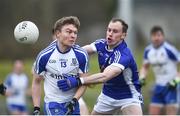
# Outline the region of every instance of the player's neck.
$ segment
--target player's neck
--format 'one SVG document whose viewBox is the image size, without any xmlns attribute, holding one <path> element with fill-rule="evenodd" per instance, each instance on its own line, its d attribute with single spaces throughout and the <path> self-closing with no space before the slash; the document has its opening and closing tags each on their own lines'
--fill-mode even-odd
<svg viewBox="0 0 180 116">
<path fill-rule="evenodd" d="M 58 48 L 61 53 L 66 53 L 68 51 L 70 50 L 68 49 L 72 48 L 70 46 L 66 46 L 58 42 Z"/>
<path fill-rule="evenodd" d="M 116 44 L 112 45 L 108 45 L 108 50 L 112 50 L 113 49 L 123 42 L 123 40 L 120 41 Z"/>
</svg>

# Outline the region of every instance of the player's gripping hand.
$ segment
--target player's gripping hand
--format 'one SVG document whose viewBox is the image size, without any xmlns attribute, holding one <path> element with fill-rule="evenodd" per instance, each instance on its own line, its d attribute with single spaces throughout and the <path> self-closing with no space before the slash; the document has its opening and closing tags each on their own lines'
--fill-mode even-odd
<svg viewBox="0 0 180 116">
<path fill-rule="evenodd" d="M 81 82 L 79 77 L 72 75 L 63 74 L 63 77 L 66 79 L 60 80 L 57 82 L 57 86 L 58 86 L 60 90 L 65 91 L 67 91 L 71 89 L 81 85 Z"/>
<path fill-rule="evenodd" d="M 2 82 L 0 85 L 0 93 L 1 95 L 5 95 L 6 89 L 6 88 Z"/>
<path fill-rule="evenodd" d="M 180 82 L 180 78 L 178 77 L 174 78 L 176 79 L 171 80 L 168 84 L 168 88 L 171 89 L 175 89 Z"/>
<path fill-rule="evenodd" d="M 73 99 L 65 104 L 65 108 L 67 108 L 67 113 L 66 111 L 65 115 L 72 115 L 72 114 L 75 109 L 76 104 L 77 106 L 78 100 L 75 98 L 73 98 Z"/>
<path fill-rule="evenodd" d="M 140 85 L 143 86 L 147 85 L 146 84 L 146 82 L 145 78 L 138 80 L 140 81 Z"/>
<path fill-rule="evenodd" d="M 146 84 L 145 75 L 143 74 L 142 73 L 139 77 L 139 81 L 141 86 L 145 86 Z"/>
<path fill-rule="evenodd" d="M 40 107 L 34 107 L 33 115 L 40 115 Z"/>
</svg>

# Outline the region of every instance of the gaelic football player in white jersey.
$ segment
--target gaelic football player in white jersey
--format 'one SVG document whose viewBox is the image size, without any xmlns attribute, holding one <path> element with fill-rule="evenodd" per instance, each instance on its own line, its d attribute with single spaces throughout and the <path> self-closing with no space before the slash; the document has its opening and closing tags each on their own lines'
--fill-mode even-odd
<svg viewBox="0 0 180 116">
<path fill-rule="evenodd" d="M 59 81 L 66 78 L 70 76 L 75 79 L 80 76 L 85 76 L 87 75 L 88 67 L 88 56 L 86 52 L 81 48 L 75 44 L 77 37 L 78 30 L 80 25 L 78 18 L 73 16 L 68 16 L 70 17 L 64 17 L 55 22 L 54 29 L 54 31 L 57 41 L 55 41 L 43 50 L 41 51 L 37 57 L 36 62 L 34 69 L 34 76 L 32 86 L 32 92 L 34 107 L 34 114 L 39 114 L 40 112 L 40 104 L 41 88 L 40 84 L 43 79 L 44 81 L 44 90 L 45 94 L 44 101 L 44 108 L 45 114 L 50 115 L 65 115 L 69 114 L 74 115 L 79 115 L 80 113 L 78 100 L 83 94 L 86 88 L 86 86 L 84 86 L 76 87 L 76 85 L 72 85 L 74 88 L 70 90 L 67 88 L 64 90 L 61 89 L 61 86 L 59 86 Z"/>
<path fill-rule="evenodd" d="M 7 100 L 7 105 L 8 111 L 10 114 L 11 115 L 28 115 L 27 103 L 26 98 L 28 93 L 28 78 L 26 74 L 24 72 L 24 65 L 23 61 L 19 60 L 17 60 L 14 62 L 13 71 L 7 77 L 4 83 L 0 85 L 0 94 L 2 94 L 6 96 Z"/>
<path fill-rule="evenodd" d="M 140 73 L 140 79 L 143 85 L 144 80 L 147 75 L 148 70 L 151 64 L 155 77 L 155 83 L 152 95 L 151 102 L 149 109 L 149 114 L 152 115 L 157 115 L 161 114 L 162 107 L 163 108 L 165 108 L 165 114 L 168 115 L 176 115 L 178 110 L 177 99 L 177 91 L 176 87 L 180 81 L 180 74 L 177 70 L 177 66 L 180 62 L 180 55 L 177 49 L 172 45 L 165 41 L 163 29 L 159 26 L 154 26 L 151 30 L 151 41 L 152 43 L 145 48 L 144 56 L 144 60 Z"/>
<path fill-rule="evenodd" d="M 98 60 L 101 71 L 100 73 L 95 74 L 82 78 L 77 78 L 77 80 L 75 80 L 71 77 L 70 76 L 64 80 L 60 80 L 62 88 L 63 91 L 67 88 L 65 87 L 72 88 L 73 88 L 72 85 L 91 84 L 104 83 L 102 91 L 92 112 L 93 115 L 100 115 L 109 114 L 109 115 L 113 114 L 117 111 L 121 111 L 123 115 L 141 115 L 142 113 L 141 105 L 142 101 L 141 88 L 139 81 L 138 71 L 137 68 L 136 63 L 130 50 L 127 46 L 126 42 L 124 40 L 127 34 L 128 25 L 122 20 L 120 19 L 112 19 L 109 23 L 108 28 L 107 26 L 106 38 L 103 38 L 96 41 L 89 45 L 84 46 L 83 48 L 90 54 L 94 53 L 98 53 Z"/>
</svg>

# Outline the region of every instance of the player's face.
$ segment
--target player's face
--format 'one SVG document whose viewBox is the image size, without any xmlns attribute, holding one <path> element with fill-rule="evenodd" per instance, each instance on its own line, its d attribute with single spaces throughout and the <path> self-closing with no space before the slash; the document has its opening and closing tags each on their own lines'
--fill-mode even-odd
<svg viewBox="0 0 180 116">
<path fill-rule="evenodd" d="M 77 34 L 78 30 L 77 29 L 74 25 L 70 24 L 68 24 L 64 25 L 61 29 L 61 31 L 58 31 L 56 35 L 57 39 L 59 39 L 60 43 L 62 46 L 66 46 L 70 47 L 74 44 L 75 44 L 77 38 Z"/>
<path fill-rule="evenodd" d="M 122 29 L 123 29 L 123 24 L 122 26 L 121 22 L 117 22 L 119 21 L 115 22 L 110 22 L 107 29 L 106 36 L 107 43 L 110 48 L 112 48 L 119 44 L 119 42 L 121 42 L 125 37 L 126 33 L 124 33 Z"/>
<path fill-rule="evenodd" d="M 157 32 L 152 34 L 151 36 L 151 40 L 154 46 L 154 47 L 158 47 L 162 44 L 164 40 L 164 36 L 162 32 L 160 31 Z"/>
<path fill-rule="evenodd" d="M 21 74 L 23 72 L 24 68 L 24 66 L 22 62 L 20 61 L 16 61 L 14 64 L 14 72 L 18 74 Z"/>
</svg>

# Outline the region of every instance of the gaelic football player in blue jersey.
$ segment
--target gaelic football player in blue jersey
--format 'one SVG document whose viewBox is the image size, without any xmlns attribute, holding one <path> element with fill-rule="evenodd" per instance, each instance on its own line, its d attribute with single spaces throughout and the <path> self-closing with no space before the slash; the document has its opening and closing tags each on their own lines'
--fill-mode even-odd
<svg viewBox="0 0 180 116">
<path fill-rule="evenodd" d="M 177 64 L 180 63 L 180 55 L 177 49 L 172 45 L 165 41 L 164 33 L 163 29 L 159 26 L 154 26 L 151 30 L 151 41 L 152 43 L 145 48 L 143 65 L 140 72 L 140 79 L 142 83 L 143 82 L 148 72 L 148 70 L 151 64 L 153 71 L 155 75 L 155 84 L 152 95 L 151 102 L 149 109 L 149 114 L 153 115 L 160 115 L 163 107 L 165 108 L 165 114 L 170 115 L 176 115 L 178 110 L 177 96 L 177 92 L 176 88 L 178 84 L 180 81 L 180 73 L 178 73 L 177 68 Z"/>
<path fill-rule="evenodd" d="M 102 91 L 98 98 L 97 103 L 94 107 L 93 111 L 92 112 L 93 115 L 113 114 L 117 111 L 119 110 L 121 111 L 123 115 L 141 115 L 142 113 L 141 103 L 142 103 L 141 87 L 139 81 L 137 66 L 133 56 L 124 39 L 126 38 L 128 26 L 123 20 L 119 19 L 112 19 L 109 23 L 108 28 L 107 26 L 106 38 L 99 39 L 92 43 L 92 44 L 84 46 L 83 48 L 90 54 L 94 53 L 98 53 L 98 57 L 99 65 L 101 72 L 82 78 L 83 77 L 77 78 L 75 79 L 70 76 L 63 80 L 60 80 L 60 87 L 63 91 L 67 88 L 73 88 L 72 85 L 77 84 L 75 85 L 93 84 L 104 83 Z"/>
<path fill-rule="evenodd" d="M 34 114 L 37 114 L 36 115 L 40 113 L 40 108 L 41 86 L 41 81 L 44 80 L 44 90 L 45 94 L 44 101 L 44 108 L 45 114 L 50 115 L 65 115 L 69 114 L 74 115 L 79 115 L 80 113 L 78 100 L 83 94 L 87 86 L 83 86 L 77 87 L 77 85 L 72 85 L 73 89 L 65 88 L 63 91 L 59 86 L 59 80 L 65 79 L 66 78 L 70 76 L 74 78 L 78 77 L 79 76 L 87 76 L 88 66 L 88 57 L 87 52 L 75 44 L 77 37 L 78 30 L 80 25 L 78 18 L 73 16 L 68 16 L 70 17 L 64 17 L 60 19 L 55 23 L 54 28 L 54 33 L 56 37 L 57 41 L 56 40 L 54 41 L 47 47 L 39 53 L 35 62 L 34 71 L 34 76 L 32 86 L 32 92 L 34 107 Z"/>
</svg>

